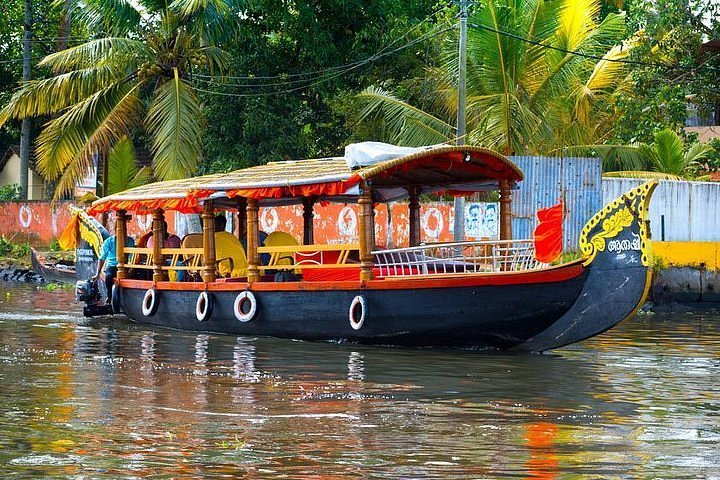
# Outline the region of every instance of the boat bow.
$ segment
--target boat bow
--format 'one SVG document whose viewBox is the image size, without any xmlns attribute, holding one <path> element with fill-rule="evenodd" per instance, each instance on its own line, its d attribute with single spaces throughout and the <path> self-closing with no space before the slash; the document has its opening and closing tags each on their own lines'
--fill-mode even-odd
<svg viewBox="0 0 720 480">
<path fill-rule="evenodd" d="M 586 224 L 581 233 L 580 247 L 588 273 L 587 279 L 576 302 L 562 317 L 541 333 L 514 348 L 518 351 L 543 351 L 568 345 L 602 333 L 635 313 L 643 304 L 650 288 L 652 271 L 651 266 L 652 259 L 651 238 L 648 217 L 649 203 L 658 181 L 651 181 L 633 189 L 616 199 L 601 210 Z"/>
</svg>

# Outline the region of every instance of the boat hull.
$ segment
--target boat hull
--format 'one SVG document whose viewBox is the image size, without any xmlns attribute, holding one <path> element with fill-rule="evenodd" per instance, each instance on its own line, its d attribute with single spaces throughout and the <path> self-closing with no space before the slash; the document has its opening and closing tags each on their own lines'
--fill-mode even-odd
<svg viewBox="0 0 720 480">
<path fill-rule="evenodd" d="M 587 272 L 578 263 L 529 274 L 504 274 L 479 276 L 461 279 L 378 280 L 362 285 L 357 282 L 338 286 L 323 281 L 312 284 L 296 282 L 254 285 L 251 290 L 257 301 L 257 312 L 251 321 L 241 322 L 235 318 L 234 305 L 236 297 L 249 287 L 245 284 L 206 291 L 212 303 L 212 311 L 204 321 L 197 321 L 196 306 L 201 289 L 188 290 L 190 284 L 158 284 L 156 288 L 157 311 L 152 315 L 142 315 L 143 296 L 153 283 L 123 279 L 120 302 L 123 311 L 132 319 L 138 322 L 179 329 L 243 335 L 263 335 L 308 340 L 344 341 L 357 343 L 423 346 L 452 346 L 506 349 L 521 344 L 549 327 L 566 313 L 576 301 L 584 285 Z M 355 330 L 350 324 L 350 305 L 360 295 L 365 303 L 365 317 L 361 328 Z"/>
</svg>

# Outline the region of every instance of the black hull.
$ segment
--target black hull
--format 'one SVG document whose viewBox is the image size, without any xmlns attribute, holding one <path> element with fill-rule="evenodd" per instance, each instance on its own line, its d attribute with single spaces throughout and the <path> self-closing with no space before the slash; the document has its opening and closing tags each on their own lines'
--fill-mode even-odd
<svg viewBox="0 0 720 480">
<path fill-rule="evenodd" d="M 559 282 L 531 283 L 526 284 L 406 289 L 353 289 L 276 291 L 253 291 L 258 303 L 257 315 L 246 324 L 237 320 L 233 312 L 234 300 L 242 290 L 209 292 L 213 305 L 212 314 L 203 322 L 198 321 L 195 314 L 199 291 L 157 289 L 157 312 L 149 317 L 142 314 L 142 301 L 146 290 L 141 288 L 123 288 L 121 302 L 123 312 L 137 322 L 184 330 L 213 332 L 241 335 L 264 335 L 285 338 L 347 342 L 366 344 L 423 346 L 451 346 L 505 349 L 521 344 L 546 329 L 566 313 L 575 302 L 585 282 L 585 273 L 579 269 L 579 276 Z M 365 322 L 359 330 L 352 329 L 349 319 L 349 309 L 354 297 L 363 296 L 367 305 Z"/>
<path fill-rule="evenodd" d="M 38 257 L 35 250 L 31 250 L 31 259 L 33 270 L 34 270 L 43 277 L 46 282 L 65 283 L 74 284 L 79 279 L 77 276 L 74 268 L 70 269 L 59 269 L 47 264 L 43 264 Z"/>
</svg>

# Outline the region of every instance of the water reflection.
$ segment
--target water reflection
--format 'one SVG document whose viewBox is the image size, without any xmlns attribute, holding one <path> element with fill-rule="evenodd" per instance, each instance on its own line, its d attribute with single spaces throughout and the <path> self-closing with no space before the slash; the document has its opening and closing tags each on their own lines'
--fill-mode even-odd
<svg viewBox="0 0 720 480">
<path fill-rule="evenodd" d="M 460 351 L 393 349 L 187 333 L 148 328 L 119 320 L 83 320 L 79 315 L 51 307 L 70 303 L 70 293 L 12 288 L 9 298 L 0 291 L 0 380 L 3 386 L 0 414 L 0 476 L 51 478 L 210 478 L 258 477 L 497 478 L 708 478 L 720 469 L 717 453 L 720 433 L 716 420 L 720 407 L 720 316 L 639 317 L 608 334 L 547 356 L 491 355 Z M 42 296 L 40 312 L 30 309 L 26 296 Z"/>
</svg>

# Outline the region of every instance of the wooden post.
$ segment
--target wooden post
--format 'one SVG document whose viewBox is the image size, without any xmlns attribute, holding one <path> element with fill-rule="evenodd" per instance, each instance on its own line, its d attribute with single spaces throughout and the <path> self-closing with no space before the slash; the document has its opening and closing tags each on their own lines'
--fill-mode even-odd
<svg viewBox="0 0 720 480">
<path fill-rule="evenodd" d="M 358 200 L 359 212 L 359 250 L 361 266 L 360 281 L 367 281 L 373 279 L 373 264 L 371 252 L 373 248 L 372 242 L 374 237 L 373 212 L 372 192 L 368 186 L 363 185 L 362 192 Z"/>
<path fill-rule="evenodd" d="M 215 281 L 216 277 L 216 264 L 215 243 L 214 234 L 215 236 L 214 215 L 214 205 L 212 200 L 205 200 L 201 216 L 203 225 L 203 264 L 201 274 L 203 281 L 207 283 L 211 283 Z"/>
<path fill-rule="evenodd" d="M 248 282 L 252 283 L 260 280 L 258 246 L 258 232 L 259 228 L 258 213 L 259 208 L 257 199 L 248 198 L 247 201 L 247 239 L 246 243 L 247 247 L 248 273 Z"/>
<path fill-rule="evenodd" d="M 510 185 L 508 180 L 500 180 L 500 240 L 512 240 L 512 223 L 511 200 L 511 192 Z"/>
<path fill-rule="evenodd" d="M 126 262 L 124 250 L 125 246 L 126 230 L 126 214 L 125 210 L 120 210 L 116 212 L 116 257 L 118 261 L 116 278 L 119 280 L 125 279 L 127 275 L 125 266 Z"/>
<path fill-rule="evenodd" d="M 164 213 L 162 209 L 155 209 L 152 214 L 153 224 L 153 232 L 152 236 L 153 240 L 153 282 L 166 281 L 167 277 L 162 268 L 164 261 L 161 250 L 162 250 L 164 242 L 164 231 L 163 227 L 164 217 Z"/>
<path fill-rule="evenodd" d="M 314 213 L 313 209 L 315 201 L 315 198 L 303 197 L 303 245 L 312 245 L 314 242 L 314 226 L 313 222 L 314 218 Z"/>
<path fill-rule="evenodd" d="M 247 226 L 247 214 L 246 210 L 247 206 L 247 200 L 243 197 L 238 197 L 238 210 L 237 217 L 238 229 L 237 234 L 238 238 L 241 242 L 246 238 Z"/>
<path fill-rule="evenodd" d="M 419 245 L 421 242 L 420 208 L 418 189 L 413 187 L 410 191 L 409 204 L 409 246 L 413 247 Z"/>
</svg>

